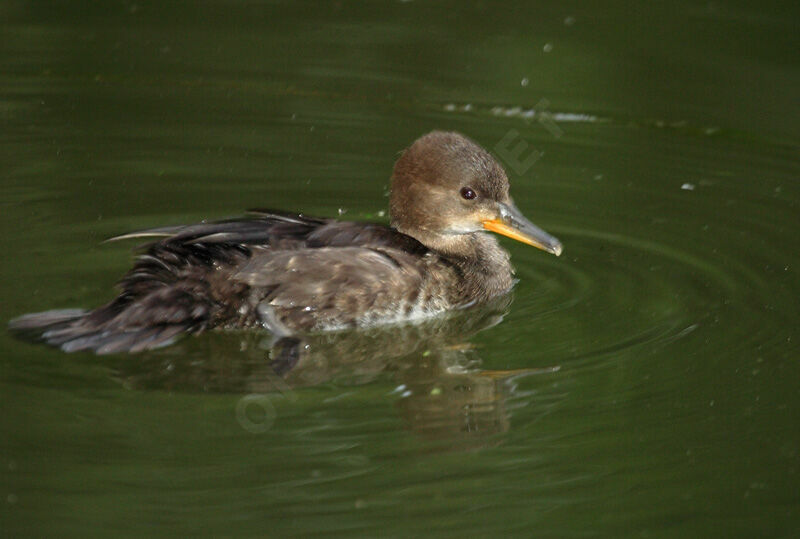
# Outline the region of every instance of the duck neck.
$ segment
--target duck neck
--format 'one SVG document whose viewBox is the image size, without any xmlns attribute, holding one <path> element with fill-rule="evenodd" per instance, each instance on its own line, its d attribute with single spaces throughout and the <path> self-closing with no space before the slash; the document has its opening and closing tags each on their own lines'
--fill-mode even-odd
<svg viewBox="0 0 800 539">
<path fill-rule="evenodd" d="M 460 277 L 459 296 L 466 302 L 476 301 L 480 302 L 505 293 L 510 290 L 514 282 L 514 274 L 509 255 L 499 244 L 495 237 L 483 232 L 476 232 L 471 234 L 448 235 L 432 234 L 428 237 L 416 238 L 456 268 Z"/>
</svg>

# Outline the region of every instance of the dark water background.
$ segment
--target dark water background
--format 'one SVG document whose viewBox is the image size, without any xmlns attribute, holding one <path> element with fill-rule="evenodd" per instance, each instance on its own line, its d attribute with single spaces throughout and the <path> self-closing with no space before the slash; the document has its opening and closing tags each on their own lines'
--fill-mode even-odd
<svg viewBox="0 0 800 539">
<path fill-rule="evenodd" d="M 511 304 L 432 325 L 319 340 L 302 366 L 279 380 L 267 369 L 268 340 L 253 334 L 211 334 L 139 357 L 70 355 L 0 336 L 0 529 L 5 536 L 288 535 L 624 537 L 800 537 L 800 278 L 800 114 L 800 35 L 797 3 L 695 2 L 516 3 L 410 2 L 5 2 L 0 3 L 1 320 L 46 308 L 91 307 L 112 297 L 112 285 L 130 263 L 129 244 L 101 244 L 102 239 L 134 229 L 233 216 L 250 207 L 294 208 L 309 214 L 384 221 L 388 178 L 398 151 L 432 128 L 460 130 L 497 154 L 512 178 L 512 194 L 522 211 L 565 243 L 560 259 L 507 241 L 520 279 Z"/>
</svg>

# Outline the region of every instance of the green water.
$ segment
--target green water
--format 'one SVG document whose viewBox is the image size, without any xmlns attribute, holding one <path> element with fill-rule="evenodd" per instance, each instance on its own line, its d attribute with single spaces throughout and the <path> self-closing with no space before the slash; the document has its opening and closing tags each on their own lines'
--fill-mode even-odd
<svg viewBox="0 0 800 539">
<path fill-rule="evenodd" d="M 0 3 L 0 161 L 2 244 L 0 320 L 48 308 L 91 307 L 112 298 L 112 285 L 130 264 L 129 244 L 101 244 L 102 239 L 134 229 L 233 216 L 250 207 L 296 209 L 314 215 L 385 221 L 387 181 L 398 151 L 432 128 L 460 130 L 494 152 L 510 173 L 515 202 L 532 220 L 563 240 L 566 252 L 559 258 L 507 241 L 519 278 L 511 304 L 421 327 L 319 339 L 300 366 L 278 379 L 265 361 L 269 340 L 254 334 L 210 334 L 140 357 L 69 355 L 0 335 L 0 532 L 3 536 L 240 535 L 287 536 L 795 537 L 800 535 L 800 240 L 800 53 L 797 5 L 735 2 L 571 3 L 343 2 L 317 3 L 203 2 L 6 2 Z"/>
</svg>

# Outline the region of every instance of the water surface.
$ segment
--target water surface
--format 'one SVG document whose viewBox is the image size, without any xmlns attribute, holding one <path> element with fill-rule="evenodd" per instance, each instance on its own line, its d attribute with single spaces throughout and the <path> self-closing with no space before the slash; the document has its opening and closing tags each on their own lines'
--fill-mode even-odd
<svg viewBox="0 0 800 539">
<path fill-rule="evenodd" d="M 0 133 L 2 250 L 0 320 L 48 308 L 90 307 L 112 298 L 112 285 L 130 264 L 129 244 L 100 244 L 105 238 L 134 229 L 233 216 L 253 207 L 297 209 L 307 214 L 386 222 L 388 176 L 399 151 L 431 128 L 460 130 L 495 153 L 510 173 L 516 205 L 566 245 L 560 259 L 508 241 L 519 279 L 510 302 L 424 326 L 319 339 L 301 367 L 279 378 L 268 366 L 269 338 L 255 334 L 210 334 L 135 357 L 68 354 L 1 336 L 0 528 L 10 535 L 299 535 L 738 536 L 786 537 L 800 535 L 800 394 L 798 286 L 800 198 L 797 7 L 791 3 L 684 2 L 664 7 L 618 2 L 603 5 L 418 3 L 102 2 L 79 6 L 11 1 L 0 6 Z"/>
</svg>

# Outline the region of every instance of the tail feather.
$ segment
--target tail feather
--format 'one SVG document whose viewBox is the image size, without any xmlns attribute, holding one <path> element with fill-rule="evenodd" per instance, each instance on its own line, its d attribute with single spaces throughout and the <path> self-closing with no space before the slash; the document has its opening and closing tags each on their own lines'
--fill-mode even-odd
<svg viewBox="0 0 800 539">
<path fill-rule="evenodd" d="M 66 323 L 71 322 L 82 317 L 87 314 L 87 311 L 82 309 L 61 309 L 23 315 L 10 321 L 9 328 L 19 332 L 42 330 L 48 328 L 56 328 Z"/>
<path fill-rule="evenodd" d="M 152 325 L 132 326 L 122 326 L 112 317 L 103 316 L 103 310 L 107 307 L 92 311 L 74 309 L 56 310 L 24 315 L 9 322 L 9 329 L 27 339 L 44 342 L 68 352 L 91 350 L 98 354 L 106 354 L 124 352 L 134 353 L 157 348 L 171 344 L 184 332 L 191 331 L 196 324 L 197 320 L 186 319 L 169 323 L 157 323 Z"/>
</svg>

